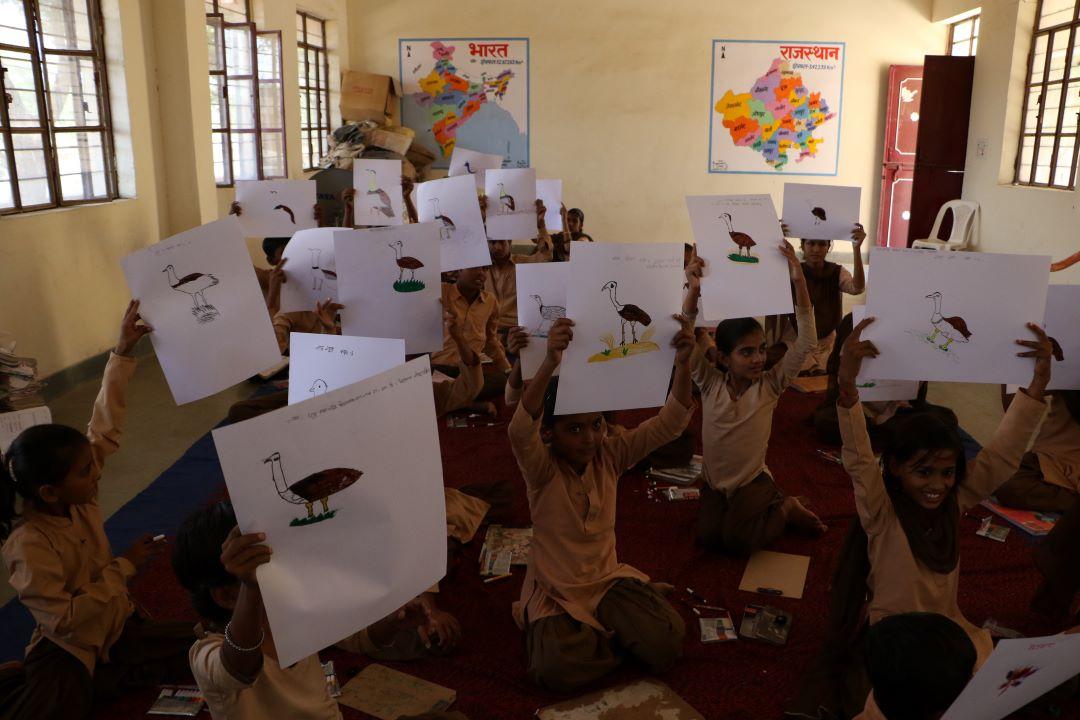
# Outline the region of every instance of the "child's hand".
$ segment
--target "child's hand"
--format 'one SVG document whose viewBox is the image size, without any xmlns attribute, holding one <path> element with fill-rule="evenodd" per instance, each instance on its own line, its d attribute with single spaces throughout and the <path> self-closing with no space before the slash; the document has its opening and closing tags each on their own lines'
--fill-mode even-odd
<svg viewBox="0 0 1080 720">
<path fill-rule="evenodd" d="M 266 537 L 264 533 L 241 534 L 238 526 L 233 527 L 222 546 L 221 562 L 227 573 L 238 578 L 241 582 L 250 587 L 257 588 L 256 573 L 257 567 L 270 561 L 273 549 L 263 543 Z"/>
<path fill-rule="evenodd" d="M 790 237 L 790 229 L 788 225 L 781 219 L 781 225 L 782 233 L 785 238 Z"/>
<path fill-rule="evenodd" d="M 230 206 L 229 214 L 238 216 L 242 215 L 242 211 L 241 206 L 238 201 L 233 201 Z"/>
<path fill-rule="evenodd" d="M 509 330 L 507 340 L 507 348 L 509 352 L 515 355 L 519 355 L 522 350 L 529 345 L 530 337 L 526 330 L 518 325 Z"/>
<path fill-rule="evenodd" d="M 334 333 L 336 329 L 335 319 L 339 311 L 345 307 L 342 304 L 335 302 L 329 297 L 325 301 L 317 303 L 315 312 L 325 333 Z"/>
<path fill-rule="evenodd" d="M 461 329 L 456 315 L 452 310 L 447 308 L 445 304 L 440 298 L 440 303 L 443 308 L 443 316 L 444 328 L 448 336 L 457 342 L 463 342 L 464 338 L 462 336 Z"/>
<path fill-rule="evenodd" d="M 318 226 L 321 226 L 322 220 L 322 208 L 317 202 L 313 207 L 313 218 Z"/>
<path fill-rule="evenodd" d="M 696 343 L 693 323 L 685 316 L 681 314 L 676 314 L 671 317 L 680 323 L 680 329 L 673 338 L 671 345 L 677 349 L 675 360 L 676 364 L 687 364 L 689 360 Z"/>
<path fill-rule="evenodd" d="M 866 237 L 866 232 L 862 225 L 858 223 L 855 223 L 851 236 L 854 246 L 855 251 L 858 251 Z"/>
<path fill-rule="evenodd" d="M 538 198 L 535 203 L 537 219 L 537 226 L 539 230 L 545 227 L 545 217 L 547 210 L 542 200 Z"/>
<path fill-rule="evenodd" d="M 563 353 L 573 338 L 573 330 L 574 322 L 567 318 L 560 318 L 553 323 L 549 331 L 548 338 L 546 359 L 556 365 L 560 363 L 562 358 Z"/>
<path fill-rule="evenodd" d="M 342 203 L 346 205 L 350 205 L 354 204 L 356 194 L 356 190 L 353 188 L 348 188 L 343 190 L 341 194 L 341 199 Z"/>
<path fill-rule="evenodd" d="M 424 593 L 411 602 L 410 606 L 419 607 L 423 614 L 423 621 L 415 627 L 420 638 L 427 648 L 431 647 L 433 638 L 437 640 L 439 647 L 445 650 L 453 649 L 460 641 L 462 634 L 460 623 L 454 616 L 438 607 L 432 594 Z"/>
<path fill-rule="evenodd" d="M 282 258 L 273 268 L 268 278 L 268 283 L 270 291 L 278 290 L 287 280 L 284 270 L 284 266 L 289 258 Z"/>
<path fill-rule="evenodd" d="M 136 569 L 140 569 L 148 560 L 164 551 L 167 546 L 165 542 L 161 541 L 155 542 L 152 535 L 148 533 L 141 537 L 124 553 L 122 557 L 129 561 Z"/>
<path fill-rule="evenodd" d="M 700 290 L 700 283 L 706 262 L 703 258 L 699 257 L 695 254 L 693 258 L 684 269 L 685 276 L 691 291 Z"/>
<path fill-rule="evenodd" d="M 856 380 L 864 358 L 869 357 L 873 358 L 878 357 L 879 351 L 871 341 L 861 341 L 861 332 L 876 319 L 872 317 L 866 317 L 857 325 L 853 329 L 841 348 L 840 365 L 838 372 L 838 383 L 842 393 L 857 395 Z"/>
<path fill-rule="evenodd" d="M 404 196 L 412 195 L 411 194 L 414 188 L 414 184 L 413 180 L 403 174 L 401 177 L 401 182 L 402 192 Z"/>
<path fill-rule="evenodd" d="M 482 217 L 486 222 L 486 216 L 488 205 L 487 196 L 482 194 L 478 196 L 478 201 Z"/>
<path fill-rule="evenodd" d="M 115 354 L 127 357 L 132 356 L 135 346 L 140 338 L 154 330 L 147 324 L 138 324 L 141 319 L 139 312 L 140 300 L 131 300 L 125 311 L 121 324 L 119 338 L 114 350 Z"/>
<path fill-rule="evenodd" d="M 1052 343 L 1042 327 L 1034 323 L 1028 323 L 1027 327 L 1037 337 L 1036 341 L 1016 339 L 1016 344 L 1030 349 L 1025 352 L 1017 353 L 1018 357 L 1030 357 L 1035 358 L 1035 364 L 1032 382 L 1026 389 L 1027 394 L 1037 400 L 1041 400 L 1051 377 L 1051 371 Z"/>
<path fill-rule="evenodd" d="M 779 250 L 788 263 L 790 276 L 791 280 L 797 282 L 803 279 L 803 273 L 801 264 L 797 257 L 793 247 L 787 240 L 783 240 L 779 246 Z"/>
</svg>

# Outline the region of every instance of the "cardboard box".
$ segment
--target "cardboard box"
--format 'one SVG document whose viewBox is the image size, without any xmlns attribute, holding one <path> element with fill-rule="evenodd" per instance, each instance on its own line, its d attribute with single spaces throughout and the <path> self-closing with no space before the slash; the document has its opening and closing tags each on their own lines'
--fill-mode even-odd
<svg viewBox="0 0 1080 720">
<path fill-rule="evenodd" d="M 340 110 L 344 121 L 372 120 L 381 123 L 397 115 L 400 90 L 396 81 L 390 76 L 346 70 L 342 72 Z"/>
<path fill-rule="evenodd" d="M 376 128 L 368 134 L 367 141 L 370 146 L 391 151 L 400 155 L 405 155 L 412 144 L 415 133 L 408 128 L 393 126 Z"/>
</svg>

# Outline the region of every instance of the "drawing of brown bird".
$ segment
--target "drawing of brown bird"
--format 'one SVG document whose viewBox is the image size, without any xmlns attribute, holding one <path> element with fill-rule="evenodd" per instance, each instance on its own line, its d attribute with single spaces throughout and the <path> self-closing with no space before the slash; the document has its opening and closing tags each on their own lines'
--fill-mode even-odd
<svg viewBox="0 0 1080 720">
<path fill-rule="evenodd" d="M 602 292 L 606 291 L 621 320 L 621 344 L 625 346 L 625 336 L 626 324 L 630 325 L 633 343 L 638 343 L 635 325 L 649 326 L 651 322 L 651 316 L 636 305 L 619 303 L 617 299 L 617 282 L 613 280 L 603 285 Z"/>
<path fill-rule="evenodd" d="M 289 207 L 282 204 L 278 204 L 272 209 L 277 210 L 281 210 L 288 214 L 290 219 L 291 223 L 295 225 L 295 219 L 293 211 Z"/>
<path fill-rule="evenodd" d="M 375 170 L 367 169 L 366 172 L 370 174 L 369 183 L 369 188 L 366 194 L 376 196 L 381 204 L 373 209 L 381 213 L 390 218 L 394 217 L 394 213 L 390 197 L 386 191 L 378 187 L 376 179 L 377 175 Z"/>
<path fill-rule="evenodd" d="M 1055 360 L 1062 363 L 1065 359 L 1063 350 L 1058 341 L 1053 337 L 1048 337 L 1052 347 L 1052 354 Z"/>
<path fill-rule="evenodd" d="M 168 274 L 168 281 L 172 289 L 188 294 L 192 298 L 195 311 L 209 306 L 204 295 L 205 290 L 219 284 L 219 280 L 212 274 L 192 273 L 178 279 L 174 266 L 170 264 L 162 271 Z"/>
<path fill-rule="evenodd" d="M 514 198 L 505 191 L 504 183 L 498 183 L 499 193 L 499 201 L 503 212 L 510 213 L 514 212 L 516 207 Z"/>
<path fill-rule="evenodd" d="M 354 484 L 364 473 L 360 470 L 339 467 L 326 469 L 310 474 L 298 481 L 290 484 L 286 481 L 279 452 L 274 452 L 262 462 L 271 465 L 272 477 L 278 495 L 287 502 L 305 506 L 307 511 L 307 521 L 316 521 L 313 509 L 314 502 L 321 502 L 324 517 L 329 513 L 328 498 Z M 307 524 L 302 520 L 296 520 L 294 524 Z"/>
<path fill-rule="evenodd" d="M 815 206 L 811 210 L 811 214 L 820 221 L 824 222 L 827 220 L 825 208 Z"/>
<path fill-rule="evenodd" d="M 746 257 L 751 257 L 750 248 L 754 247 L 756 243 L 750 236 L 742 232 L 735 231 L 733 227 L 732 217 L 730 213 L 723 213 L 719 218 L 723 220 L 727 226 L 729 235 L 731 239 L 739 248 L 739 255 L 743 254 L 744 249 Z"/>
<path fill-rule="evenodd" d="M 959 316 L 944 317 L 941 313 L 941 305 L 942 295 L 939 291 L 925 296 L 933 301 L 934 309 L 930 320 L 934 327 L 934 332 L 926 339 L 934 343 L 939 335 L 946 337 L 946 342 L 939 347 L 946 351 L 953 342 L 967 343 L 973 335 L 965 320 Z"/>
<path fill-rule="evenodd" d="M 439 198 L 432 198 L 428 201 L 432 204 L 433 212 L 435 220 L 440 221 L 445 229 L 450 230 L 455 230 L 455 225 L 449 217 L 441 214 L 440 202 Z"/>
<path fill-rule="evenodd" d="M 399 275 L 398 282 L 402 282 L 404 270 L 410 270 L 410 282 L 415 280 L 415 271 L 424 267 L 424 263 L 412 256 L 405 256 L 403 253 L 403 242 L 399 240 L 387 245 L 395 252 L 396 263 L 399 268 Z"/>
</svg>

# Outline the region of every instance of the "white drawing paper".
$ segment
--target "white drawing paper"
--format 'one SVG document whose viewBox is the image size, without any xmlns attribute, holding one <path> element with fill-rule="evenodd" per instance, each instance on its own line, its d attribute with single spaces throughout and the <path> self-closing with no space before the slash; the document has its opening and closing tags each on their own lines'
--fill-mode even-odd
<svg viewBox="0 0 1080 720">
<path fill-rule="evenodd" d="M 440 275 L 440 232 L 438 224 L 429 222 L 388 228 L 340 231 L 336 236 L 336 259 L 341 272 L 339 300 L 345 306 L 341 313 L 343 333 L 351 336 L 404 339 L 406 352 L 410 354 L 435 351 L 443 347 L 443 334 Z"/>
<path fill-rule="evenodd" d="M 873 248 L 869 259 L 873 270 L 866 312 L 877 319 L 862 335 L 875 343 L 882 355 L 865 361 L 866 376 L 892 379 L 1027 384 L 1033 373 L 1033 360 L 1017 357 L 1016 339 L 1035 339 L 1025 323 L 1044 321 L 1051 258 L 1042 256 Z"/>
<path fill-rule="evenodd" d="M 859 222 L 861 187 L 855 187 L 793 183 L 785 183 L 782 218 L 792 237 L 807 240 L 850 240 L 854 225 Z"/>
<path fill-rule="evenodd" d="M 485 188 L 485 175 L 487 170 L 499 169 L 503 167 L 503 155 L 489 154 L 471 150 L 458 146 L 454 146 L 448 170 L 448 177 L 455 177 L 469 175 L 474 178 L 476 193 L 483 193 Z"/>
<path fill-rule="evenodd" d="M 281 287 L 280 312 L 314 311 L 317 303 L 329 299 L 338 300 L 338 279 L 334 251 L 334 234 L 344 230 L 337 228 L 315 228 L 300 231 L 293 235 L 283 251 L 282 258 L 286 260 L 284 268 L 286 280 Z"/>
<path fill-rule="evenodd" d="M 274 552 L 272 560 L 257 570 L 259 586 L 281 664 L 284 668 L 343 639 L 391 613 L 445 575 L 446 523 L 440 452 L 428 358 L 424 357 L 370 378 L 241 423 L 213 430 L 214 441 L 241 532 L 263 532 Z"/>
<path fill-rule="evenodd" d="M 485 178 L 485 194 L 487 198 L 486 229 L 487 237 L 492 240 L 518 240 L 535 239 L 537 235 L 536 191 L 537 183 L 534 169 L 496 169 L 487 172 Z"/>
<path fill-rule="evenodd" d="M 4 455 L 16 437 L 28 428 L 38 425 L 52 423 L 51 413 L 47 405 L 39 407 L 29 408 L 12 412 L 0 413 L 0 456 Z"/>
<path fill-rule="evenodd" d="M 527 380 L 534 376 L 546 353 L 548 332 L 555 321 L 566 316 L 566 287 L 570 263 L 524 263 L 516 266 L 518 323 L 530 336 L 529 344 L 520 353 L 522 376 Z"/>
<path fill-rule="evenodd" d="M 290 336 L 290 362 L 288 404 L 292 405 L 363 380 L 405 363 L 405 342 L 401 339 L 376 338 L 292 332 Z"/>
<path fill-rule="evenodd" d="M 702 278 L 702 310 L 709 313 L 707 320 L 715 322 L 729 318 L 791 313 L 793 309 L 787 261 L 777 248 L 784 239 L 771 197 L 767 195 L 730 195 L 726 196 L 688 196 L 686 200 L 698 255 L 707 261 Z"/>
<path fill-rule="evenodd" d="M 537 179 L 536 184 L 536 194 L 538 199 L 542 201 L 545 207 L 545 227 L 551 233 L 563 231 L 561 211 L 562 199 L 562 179 Z"/>
<path fill-rule="evenodd" d="M 140 300 L 140 315 L 155 329 L 150 338 L 176 403 L 183 404 L 217 393 L 279 362 L 281 357 L 271 322 L 238 219 L 233 216 L 186 231 L 125 257 L 121 264 L 133 298 Z"/>
<path fill-rule="evenodd" d="M 316 188 L 314 180 L 273 180 L 269 181 L 237 181 L 235 197 L 241 208 L 240 221 L 245 237 L 291 237 L 296 231 L 317 227 L 314 215 L 314 207 L 316 203 Z"/>
<path fill-rule="evenodd" d="M 353 161 L 353 185 L 356 193 L 354 203 L 354 224 L 362 226 L 390 226 L 404 224 L 405 211 L 401 180 L 403 163 L 399 160 L 358 158 Z"/>
<path fill-rule="evenodd" d="M 1052 390 L 1080 390 L 1080 309 L 1080 285 L 1051 285 L 1048 290 L 1045 320 L 1045 330 L 1052 340 L 1054 354 L 1051 379 L 1048 388 Z"/>
<path fill-rule="evenodd" d="M 557 414 L 568 414 L 660 406 L 665 402 L 675 351 L 670 344 L 680 325 L 672 316 L 681 310 L 683 277 L 683 246 L 671 243 L 580 243 L 571 254 L 567 279 L 567 316 L 574 321 L 574 338 L 563 356 L 556 408 Z"/>
<path fill-rule="evenodd" d="M 967 720 L 973 718 L 981 720 L 1000 720 L 1080 673 L 1080 634 L 1033 638 L 1003 639 L 946 713 L 941 720 Z"/>
<path fill-rule="evenodd" d="M 889 380 L 877 379 L 867 376 L 865 367 L 863 367 L 855 380 L 861 401 L 905 401 L 915 399 L 918 394 L 918 382 L 909 380 Z M 861 305 L 852 307 L 852 315 L 853 327 L 858 325 L 866 316 L 866 305 Z"/>
<path fill-rule="evenodd" d="M 474 187 L 464 176 L 446 178 L 422 183 L 417 187 L 418 207 L 418 218 L 420 222 L 438 222 L 441 236 L 441 266 L 442 272 L 489 265 L 491 261 L 484 224 Z"/>
</svg>

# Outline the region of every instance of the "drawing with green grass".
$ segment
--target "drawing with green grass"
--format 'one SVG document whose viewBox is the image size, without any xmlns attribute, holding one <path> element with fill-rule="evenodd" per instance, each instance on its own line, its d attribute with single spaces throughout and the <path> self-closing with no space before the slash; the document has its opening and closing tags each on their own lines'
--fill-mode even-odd
<svg viewBox="0 0 1080 720">
<path fill-rule="evenodd" d="M 396 265 L 399 269 L 399 276 L 393 287 L 395 291 L 405 293 L 422 291 L 426 286 L 424 282 L 415 279 L 415 271 L 424 267 L 424 263 L 416 258 L 404 255 L 403 243 L 400 239 L 387 245 L 395 252 Z M 410 277 L 407 281 L 402 276 L 407 269 L 410 273 Z"/>
</svg>

